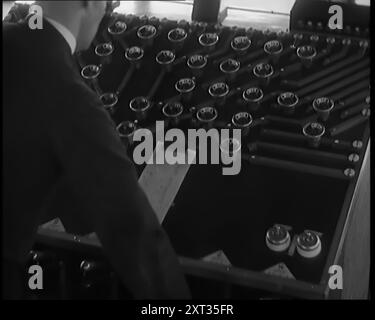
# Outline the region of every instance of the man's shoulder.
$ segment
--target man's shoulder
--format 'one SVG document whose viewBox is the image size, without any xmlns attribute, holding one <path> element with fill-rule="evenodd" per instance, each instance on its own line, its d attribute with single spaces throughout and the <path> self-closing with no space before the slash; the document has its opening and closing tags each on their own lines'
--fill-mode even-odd
<svg viewBox="0 0 375 320">
<path fill-rule="evenodd" d="M 43 28 L 39 29 L 31 29 L 29 26 L 28 21 L 25 20 L 17 23 L 9 22 L 3 22 L 3 52 L 12 54 L 15 53 L 20 56 L 36 58 L 42 60 L 57 60 L 66 59 L 66 57 L 70 51 L 68 45 L 64 39 L 54 27 L 47 23 L 43 23 Z"/>
<path fill-rule="evenodd" d="M 101 101 L 98 94 L 85 83 L 76 73 L 73 77 L 68 77 L 65 75 L 60 78 L 55 92 L 58 102 L 55 107 L 59 108 L 60 112 L 72 113 L 77 116 L 85 116 L 89 117 L 94 115 L 111 120 Z"/>
<path fill-rule="evenodd" d="M 3 38 L 3 45 L 6 47 L 7 44 L 14 43 L 20 39 L 27 39 L 28 28 L 26 27 L 25 23 L 21 23 L 3 22 L 3 34 L 2 32 Z"/>
<path fill-rule="evenodd" d="M 69 94 L 65 94 L 66 99 L 71 100 L 82 102 L 86 102 L 82 105 L 88 105 L 97 106 L 101 104 L 99 97 L 83 80 L 79 78 L 79 76 L 75 74 L 74 76 L 70 77 L 64 77 L 60 80 L 64 86 L 64 91 Z"/>
<path fill-rule="evenodd" d="M 23 30 L 27 30 L 25 29 L 25 25 L 24 23 L 20 23 L 8 22 L 3 21 L 2 23 L 3 25 L 3 36 L 6 35 L 16 32 L 20 32 Z"/>
<path fill-rule="evenodd" d="M 27 85 L 24 89 L 32 95 L 37 95 L 42 104 L 47 106 L 43 110 L 47 113 L 70 114 L 85 113 L 90 115 L 95 114 L 107 117 L 106 113 L 97 93 L 88 86 L 81 77 L 78 67 L 74 65 L 74 61 L 65 54 L 61 54 L 57 48 L 50 48 L 50 50 L 43 50 L 47 48 L 42 48 L 45 44 L 47 37 L 41 37 L 35 32 L 29 30 L 28 26 L 23 23 L 3 23 L 3 53 L 5 53 L 3 60 L 7 72 L 12 72 L 18 74 L 22 72 L 24 67 L 30 71 L 24 75 L 25 81 Z M 8 85 L 13 85 L 16 81 L 17 76 L 12 78 L 8 75 Z M 9 80 L 14 78 L 14 82 Z M 37 93 L 34 92 L 37 87 Z"/>
<path fill-rule="evenodd" d="M 17 23 L 9 22 L 3 22 L 3 53 L 10 59 L 18 59 L 23 56 L 24 61 L 26 58 L 35 59 L 35 57 L 43 57 L 45 52 L 48 47 L 48 43 L 43 42 L 41 34 L 38 30 L 34 30 L 30 29 L 26 21 Z"/>
</svg>

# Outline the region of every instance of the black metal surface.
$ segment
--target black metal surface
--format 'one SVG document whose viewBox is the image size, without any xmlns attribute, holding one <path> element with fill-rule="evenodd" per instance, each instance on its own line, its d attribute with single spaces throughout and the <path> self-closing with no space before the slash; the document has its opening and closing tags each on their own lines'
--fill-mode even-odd
<svg viewBox="0 0 375 320">
<path fill-rule="evenodd" d="M 221 0 L 194 0 L 194 5 L 192 15 L 192 20 L 195 21 L 211 23 L 217 23 L 218 21 L 218 17 L 220 8 Z"/>
<path fill-rule="evenodd" d="M 184 117 L 179 126 L 186 129 L 193 126 L 192 119 L 195 115 L 191 108 L 199 109 L 208 106 L 216 106 L 219 116 L 213 125 L 218 127 L 231 123 L 232 116 L 238 112 L 249 112 L 254 120 L 249 132 L 242 142 L 242 170 L 238 176 L 224 177 L 219 166 L 192 166 L 164 223 L 173 244 L 180 255 L 198 259 L 217 250 L 223 250 L 234 266 L 254 271 L 261 271 L 279 262 L 285 262 L 296 279 L 314 283 L 319 283 L 349 184 L 359 171 L 360 149 L 354 141 L 360 141 L 364 148 L 368 138 L 365 133 L 369 117 L 362 111 L 370 109 L 365 100 L 369 93 L 369 66 L 368 49 L 361 38 L 349 38 L 338 35 L 323 35 L 317 29 L 301 33 L 301 37 L 287 33 L 271 33 L 212 25 L 152 19 L 114 14 L 110 23 L 120 20 L 127 24 L 127 31 L 118 38 L 111 37 L 104 27 L 95 43 L 111 42 L 115 48 L 109 64 L 103 64 L 98 82 L 101 92 L 114 92 L 126 74 L 132 70 L 131 78 L 120 94 L 112 116 L 116 123 L 137 118 L 129 106 L 130 101 L 136 96 L 150 96 L 152 107 L 145 118 L 139 121 L 140 127 L 152 127 L 156 120 L 165 120 L 161 108 L 166 102 L 181 101 L 184 107 Z M 292 237 L 308 229 L 322 233 L 322 253 L 314 259 L 301 258 L 298 254 L 274 253 L 267 248 L 265 241 L 266 230 L 276 223 L 291 225 Z M 189 101 L 183 100 L 175 89 L 175 84 L 179 79 L 195 77 L 185 62 L 194 52 L 206 55 L 208 63 L 201 77 L 195 78 L 196 86 Z M 209 85 L 222 81 L 226 82 L 231 91 L 222 106 L 208 94 Z M 303 135 L 303 127 L 310 122 L 319 121 L 325 128 L 325 133 L 318 143 L 311 143 L 311 139 Z M 125 49 L 132 46 L 143 47 L 145 54 L 138 69 L 134 70 L 124 57 Z M 263 89 L 264 96 L 257 107 L 246 105 L 242 97 L 243 90 L 254 86 Z M 157 27 L 157 36 L 148 47 L 137 36 L 137 29 L 144 24 L 151 24 Z M 174 65 L 166 72 L 156 63 L 155 56 L 162 50 L 172 50 L 176 56 Z M 203 32 L 216 32 L 220 38 L 213 52 L 204 51 L 198 40 Z M 248 36 L 252 43 L 246 54 L 238 55 L 230 46 L 234 36 Z M 175 27 L 181 27 L 189 34 L 183 45 L 177 48 L 167 39 L 168 32 Z M 237 59 L 242 65 L 231 79 L 219 70 L 219 64 L 227 58 Z M 272 64 L 274 72 L 268 82 L 254 76 L 253 67 L 260 62 Z M 300 102 L 292 109 L 278 105 L 278 96 L 283 92 L 294 92 L 298 97 Z M 334 100 L 334 108 L 326 114 L 313 106 L 313 101 L 321 96 Z M 283 51 L 275 56 L 264 52 L 264 43 L 275 39 L 282 43 Z M 79 57 L 81 65 L 104 63 L 95 53 L 93 48 Z M 304 46 L 314 46 L 316 55 L 312 60 L 298 58 L 297 49 Z M 329 37 L 335 37 L 335 44 L 330 44 Z M 352 168 L 355 176 L 350 176 Z"/>
<path fill-rule="evenodd" d="M 131 100 L 137 96 L 147 96 L 151 90 L 155 93 L 150 99 L 153 105 L 148 115 L 141 124 L 146 127 L 153 124 L 156 119 L 164 120 L 161 107 L 165 102 L 180 100 L 179 94 L 175 89 L 175 84 L 179 79 L 193 76 L 186 64 L 186 60 L 191 54 L 202 50 L 196 38 L 205 30 L 217 30 L 220 38 L 215 51 L 207 55 L 209 62 L 202 77 L 196 79 L 197 84 L 190 101 L 183 103 L 187 120 L 180 125 L 190 127 L 189 109 L 193 107 L 197 109 L 206 106 L 215 106 L 215 101 L 208 95 L 208 86 L 215 82 L 225 81 L 225 76 L 219 69 L 218 65 L 226 58 L 237 58 L 229 44 L 234 35 L 248 35 L 253 43 L 246 55 L 238 57 L 241 67 L 232 80 L 226 81 L 231 89 L 225 104 L 218 109 L 219 113 L 218 123 L 230 123 L 232 117 L 236 112 L 247 111 L 261 124 L 253 129 L 246 141 L 255 143 L 263 136 L 269 136 L 269 130 L 280 130 L 287 134 L 295 134 L 295 139 L 283 137 L 285 143 L 304 148 L 308 145 L 302 140 L 298 143 L 303 126 L 310 121 L 317 121 L 317 114 L 312 107 L 313 100 L 318 97 L 325 96 L 334 98 L 335 106 L 324 124 L 326 128 L 325 142 L 320 146 L 321 150 L 337 152 L 336 147 L 343 154 L 357 150 L 351 146 L 353 140 L 362 140 L 362 134 L 368 117 L 363 116 L 364 124 L 351 127 L 345 120 L 353 120 L 354 116 L 361 116 L 361 104 L 365 110 L 370 105 L 364 101 L 369 94 L 369 74 L 367 52 L 363 52 L 359 45 L 360 40 L 353 40 L 346 52 L 340 38 L 336 37 L 336 44 L 332 49 L 326 43 L 326 37 L 321 37 L 321 43 L 317 45 L 318 53 L 310 68 L 305 67 L 296 55 L 296 48 L 291 48 L 290 45 L 310 44 L 309 34 L 305 35 L 303 41 L 296 40 L 289 34 L 266 34 L 252 30 L 235 30 L 224 28 L 215 29 L 208 26 L 187 25 L 183 23 L 189 34 L 182 49 L 176 52 L 176 60 L 170 72 L 162 72 L 162 68 L 155 62 L 155 56 L 161 50 L 174 48 L 167 38 L 167 32 L 176 26 L 176 22 L 151 23 L 158 23 L 158 32 L 152 47 L 146 48 L 144 57 L 141 61 L 141 68 L 134 71 L 124 58 L 124 46 L 143 46 L 135 31 L 141 25 L 138 18 L 121 16 L 128 24 L 128 30 L 121 38 L 121 42 L 106 36 L 98 38 L 97 44 L 106 41 L 114 41 L 115 50 L 108 65 L 104 64 L 98 81 L 102 92 L 114 92 L 127 73 L 133 71 L 128 83 L 119 95 L 119 101 L 115 107 L 113 117 L 117 123 L 127 120 L 135 120 L 135 115 L 128 106 Z M 260 86 L 264 92 L 264 99 L 260 102 L 261 107 L 255 112 L 243 104 L 242 91 L 252 86 Z M 277 103 L 277 95 L 284 91 L 294 91 L 299 97 L 299 102 L 295 108 L 295 114 L 286 114 Z M 275 71 L 269 85 L 263 85 L 253 74 L 253 66 L 259 62 L 271 62 Z M 271 39 L 278 39 L 283 42 L 284 49 L 276 63 L 263 50 L 264 42 Z M 94 50 L 90 50 L 79 59 L 89 63 L 100 64 L 100 58 L 95 55 Z M 332 166 L 341 169 L 349 164 L 343 162 L 342 166 Z M 338 126 L 340 134 L 335 134 Z"/>
<path fill-rule="evenodd" d="M 168 214 L 164 225 L 178 253 L 189 257 L 200 258 L 218 250 L 223 250 L 233 265 L 242 268 L 260 272 L 280 262 L 284 262 L 297 279 L 315 283 L 319 282 L 340 209 L 346 188 L 346 184 L 334 179 L 318 177 L 306 174 L 302 174 L 291 176 L 289 172 L 263 167 L 252 167 L 246 164 L 240 175 L 231 177 L 222 177 L 218 168 L 196 167 L 192 168 L 176 200 L 176 204 Z M 265 237 L 267 229 L 276 223 L 292 226 L 292 235 L 302 233 L 306 228 L 322 232 L 323 252 L 315 259 L 310 260 L 299 257 L 296 251 L 292 257 L 286 253 L 274 253 L 266 247 Z"/>
</svg>

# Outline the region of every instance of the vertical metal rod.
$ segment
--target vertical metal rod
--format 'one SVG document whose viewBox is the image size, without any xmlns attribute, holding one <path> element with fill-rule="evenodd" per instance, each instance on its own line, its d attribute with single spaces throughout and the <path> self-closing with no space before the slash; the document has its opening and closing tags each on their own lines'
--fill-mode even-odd
<svg viewBox="0 0 375 320">
<path fill-rule="evenodd" d="M 221 0 L 194 0 L 194 2 L 192 14 L 192 20 L 194 21 L 210 23 L 217 23 L 218 21 L 219 14 L 221 2 Z"/>
</svg>

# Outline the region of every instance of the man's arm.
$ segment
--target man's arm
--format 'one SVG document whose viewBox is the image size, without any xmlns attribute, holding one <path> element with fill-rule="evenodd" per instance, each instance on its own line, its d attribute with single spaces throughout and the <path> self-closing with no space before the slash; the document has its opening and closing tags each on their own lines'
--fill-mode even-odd
<svg viewBox="0 0 375 320">
<path fill-rule="evenodd" d="M 137 299 L 189 298 L 189 292 L 179 265 L 177 257 L 148 200 L 138 183 L 134 167 L 126 155 L 126 151 L 115 129 L 114 125 L 94 93 L 82 84 L 76 84 L 71 89 L 63 104 L 51 109 L 48 119 L 56 119 L 51 123 L 46 124 L 57 157 L 61 163 L 66 181 L 82 204 L 82 218 L 97 234 L 110 261 L 121 278 Z"/>
</svg>

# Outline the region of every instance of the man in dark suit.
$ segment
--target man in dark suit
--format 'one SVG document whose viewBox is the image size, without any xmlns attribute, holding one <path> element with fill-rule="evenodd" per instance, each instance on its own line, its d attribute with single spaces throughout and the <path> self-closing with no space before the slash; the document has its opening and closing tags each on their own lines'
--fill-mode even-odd
<svg viewBox="0 0 375 320">
<path fill-rule="evenodd" d="M 104 109 L 96 94 L 83 82 L 72 57 L 73 52 L 88 49 L 105 13 L 106 1 L 41 1 L 36 3 L 43 8 L 43 29 L 30 29 L 28 22 L 13 24 L 3 23 L 3 200 L 2 231 L 3 235 L 2 272 L 3 294 L 5 298 L 22 298 L 24 267 L 28 253 L 35 241 L 37 227 L 52 216 L 59 216 L 74 227 L 80 226 L 80 231 L 95 231 L 109 260 L 125 285 L 137 299 L 189 298 L 189 292 L 175 253 L 169 241 L 138 182 L 135 170 L 117 133 L 114 124 Z"/>
</svg>

